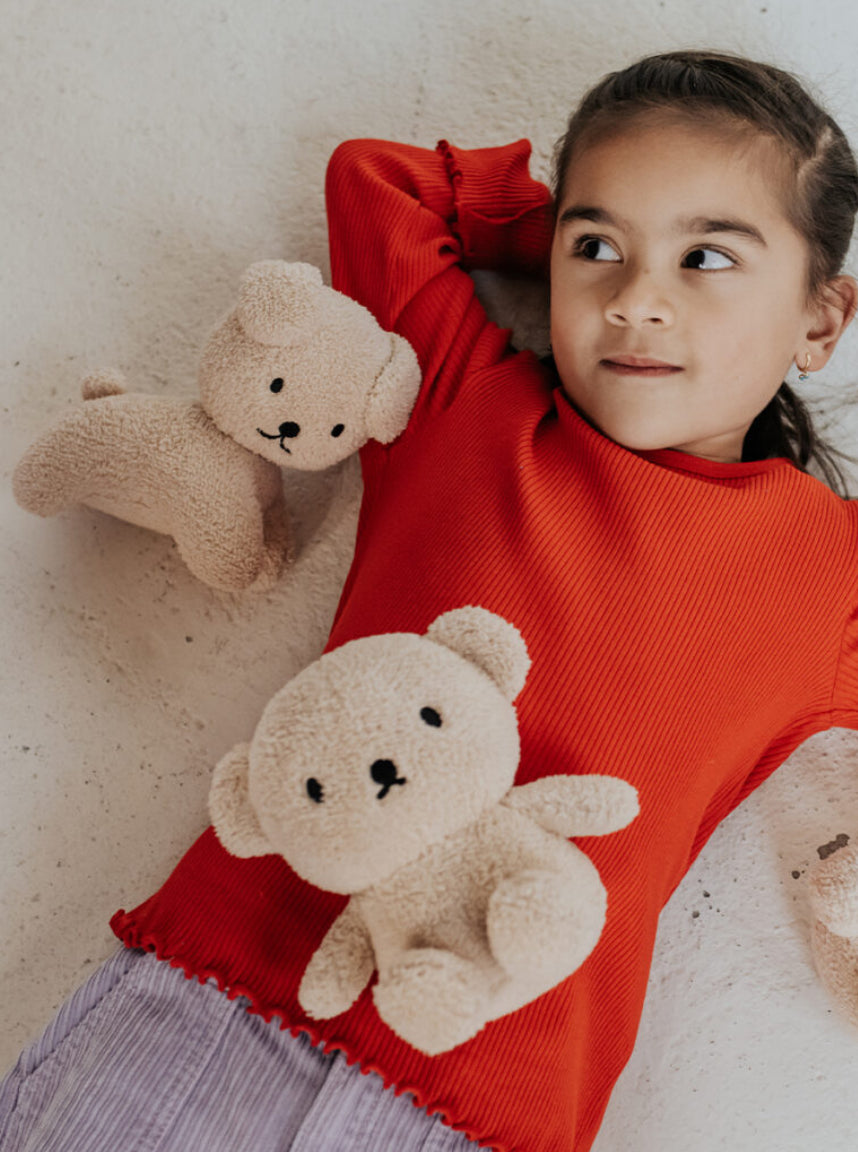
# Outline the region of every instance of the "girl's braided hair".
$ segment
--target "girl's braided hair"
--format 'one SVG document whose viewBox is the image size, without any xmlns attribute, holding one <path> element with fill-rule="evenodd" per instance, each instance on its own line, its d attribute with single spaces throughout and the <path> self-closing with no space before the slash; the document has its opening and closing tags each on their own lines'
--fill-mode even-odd
<svg viewBox="0 0 858 1152">
<path fill-rule="evenodd" d="M 661 112 L 690 121 L 754 129 L 780 142 L 790 179 L 783 198 L 786 217 L 807 242 L 809 254 L 807 291 L 809 299 L 822 292 L 826 284 L 841 271 L 849 246 L 858 203 L 858 169 L 847 139 L 835 121 L 810 96 L 794 76 L 775 67 L 724 52 L 684 50 L 647 57 L 625 69 L 607 75 L 585 95 L 555 148 L 553 171 L 554 202 L 559 205 L 569 164 L 594 139 L 626 127 L 637 115 Z M 806 404 L 785 381 L 771 401 L 753 422 L 743 442 L 743 461 L 784 456 L 804 472 L 812 462 L 826 482 L 841 495 L 846 495 L 846 482 L 837 458 L 844 456 L 819 436 Z"/>
</svg>

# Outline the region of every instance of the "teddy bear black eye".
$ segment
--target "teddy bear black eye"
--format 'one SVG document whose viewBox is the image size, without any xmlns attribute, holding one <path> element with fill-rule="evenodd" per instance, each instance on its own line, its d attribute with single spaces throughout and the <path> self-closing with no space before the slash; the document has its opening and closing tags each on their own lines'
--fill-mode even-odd
<svg viewBox="0 0 858 1152">
<path fill-rule="evenodd" d="M 317 779 L 313 778 L 309 778 L 306 783 L 306 788 L 308 796 L 316 803 L 322 803 L 324 798 L 323 793 L 323 787 Z"/>
<path fill-rule="evenodd" d="M 270 391 L 274 393 L 279 393 L 282 389 L 284 385 L 284 380 L 281 378 L 275 378 L 270 385 Z"/>
<path fill-rule="evenodd" d="M 439 713 L 433 708 L 427 706 L 421 709 L 420 716 L 425 723 L 433 727 L 440 727 L 442 724 L 442 719 Z"/>
<path fill-rule="evenodd" d="M 331 431 L 331 436 L 335 438 L 340 436 L 344 430 L 344 425 L 340 423 L 335 425 Z"/>
</svg>

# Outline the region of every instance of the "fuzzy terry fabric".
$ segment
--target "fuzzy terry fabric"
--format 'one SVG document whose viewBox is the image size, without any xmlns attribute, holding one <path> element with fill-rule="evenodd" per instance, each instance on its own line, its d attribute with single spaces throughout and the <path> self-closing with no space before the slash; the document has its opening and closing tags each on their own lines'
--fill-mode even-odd
<svg viewBox="0 0 858 1152">
<path fill-rule="evenodd" d="M 84 382 L 85 401 L 33 443 L 14 471 L 13 487 L 19 505 L 40 515 L 52 515 L 79 502 L 152 530 L 174 536 L 181 556 L 195 575 L 216 588 L 233 589 L 273 584 L 283 568 L 289 532 L 279 468 L 223 433 L 200 403 L 139 393 L 101 390 L 89 380 Z"/>
<path fill-rule="evenodd" d="M 51 515 L 80 502 L 144 527 L 173 536 L 187 566 L 200 580 L 222 590 L 271 587 L 280 575 L 291 549 L 280 467 L 321 470 L 351 457 L 370 436 L 387 444 L 404 428 L 420 384 L 419 366 L 411 346 L 399 336 L 382 330 L 366 308 L 322 284 L 321 273 L 311 265 L 273 260 L 254 263 L 243 275 L 238 306 L 214 330 L 203 351 L 199 373 L 200 403 L 127 392 L 119 373 L 107 369 L 83 381 L 84 405 L 64 417 L 31 445 L 13 472 L 13 489 L 19 505 L 40 515 Z"/>
<path fill-rule="evenodd" d="M 517 706 L 523 753 L 516 783 L 562 772 L 614 773 L 638 788 L 641 815 L 613 836 L 577 841 L 599 870 L 608 892 L 607 922 L 599 942 L 584 964 L 563 984 L 446 1055 L 424 1058 L 381 1024 L 367 993 L 343 1016 L 318 1024 L 302 1014 L 295 995 L 304 967 L 344 903 L 303 883 L 276 857 L 240 861 L 227 855 L 209 829 L 158 893 L 136 910 L 113 919 L 118 936 L 248 996 L 255 1007 L 352 1054 L 470 1137 L 505 1152 L 586 1152 L 634 1043 L 660 910 L 719 821 L 811 734 L 832 726 L 858 727 L 858 510 L 782 459 L 724 465 L 669 450 L 636 454 L 613 443 L 584 421 L 533 354 L 515 352 L 476 300 L 467 269 L 489 267 L 518 274 L 545 270 L 551 231 L 548 191 L 528 176 L 529 143 L 466 152 L 443 144 L 437 151 L 360 140 L 339 147 L 329 166 L 327 190 L 334 286 L 368 306 L 382 325 L 406 337 L 417 353 L 425 378 L 409 426 L 393 444 L 362 449 L 365 490 L 355 554 L 328 646 L 388 631 L 422 631 L 442 611 L 473 603 L 497 613 L 520 629 L 534 664 Z"/>
<path fill-rule="evenodd" d="M 409 1044 L 430 1056 L 451 1050 L 477 1034 L 486 1024 L 531 1002 L 574 972 L 597 942 L 605 920 L 606 893 L 593 863 L 566 837 L 612 833 L 626 826 L 639 812 L 635 790 L 618 778 L 600 775 L 555 775 L 514 788 L 520 750 L 514 700 L 524 685 L 529 659 L 518 631 L 498 616 L 473 606 L 444 613 L 423 636 L 401 633 L 367 636 L 329 651 L 287 683 L 267 705 L 250 745 L 240 744 L 217 765 L 208 804 L 216 834 L 228 852 L 244 858 L 277 853 L 308 883 L 351 898 L 305 970 L 297 997 L 314 1019 L 338 1017 L 354 1003 L 377 971 L 373 1000 L 381 1020 Z"/>
</svg>

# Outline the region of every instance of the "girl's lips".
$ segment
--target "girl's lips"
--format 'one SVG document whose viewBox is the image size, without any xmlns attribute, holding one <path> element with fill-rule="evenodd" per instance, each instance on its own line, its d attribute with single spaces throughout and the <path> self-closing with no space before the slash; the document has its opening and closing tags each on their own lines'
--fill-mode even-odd
<svg viewBox="0 0 858 1152">
<path fill-rule="evenodd" d="M 682 371 L 681 367 L 652 359 L 628 356 L 614 359 L 604 359 L 599 363 L 612 372 L 618 374 L 626 374 L 644 376 L 653 376 L 670 374 Z"/>
</svg>

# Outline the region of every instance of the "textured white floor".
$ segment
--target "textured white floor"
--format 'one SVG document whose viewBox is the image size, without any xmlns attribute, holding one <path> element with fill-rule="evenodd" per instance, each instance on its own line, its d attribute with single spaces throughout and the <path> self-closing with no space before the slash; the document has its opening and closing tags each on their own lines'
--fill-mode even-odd
<svg viewBox="0 0 858 1152">
<path fill-rule="evenodd" d="M 288 488 L 306 550 L 293 575 L 270 594 L 234 597 L 212 593 L 186 574 L 169 541 L 83 510 L 42 522 L 15 507 L 7 483 L 15 459 L 44 425 L 76 401 L 80 376 L 103 363 L 122 367 L 138 387 L 165 394 L 192 392 L 197 353 L 211 324 L 231 302 L 239 272 L 254 259 L 279 256 L 327 265 L 322 197 L 323 166 L 335 142 L 350 135 L 378 135 L 431 145 L 442 134 L 467 147 L 530 135 L 540 172 L 574 98 L 600 74 L 650 50 L 706 43 L 771 58 L 810 77 L 858 143 L 858 103 L 853 80 L 858 17 L 838 0 L 724 0 L 716 7 L 671 0 L 634 3 L 432 0 L 168 2 L 4 2 L 0 59 L 4 139 L 0 179 L 0 387 L 2 391 L 0 650 L 4 752 L 0 786 L 0 1068 L 5 1068 L 61 1000 L 112 948 L 107 918 L 147 896 L 204 825 L 209 771 L 226 748 L 248 736 L 268 696 L 319 651 L 346 570 L 358 493 L 353 469 Z M 834 732 L 807 745 L 719 830 L 665 912 L 639 1045 L 612 1101 L 596 1152 L 713 1152 L 717 1149 L 852 1152 L 858 1121 L 858 1035 L 833 1014 L 809 963 L 805 873 L 818 847 L 841 833 L 858 836 L 858 737 Z M 855 381 L 858 347 L 853 336 L 822 383 L 833 386 Z M 505 305 L 525 328 L 533 321 L 528 297 Z M 858 424 L 847 411 L 838 436 L 854 449 Z"/>
</svg>

